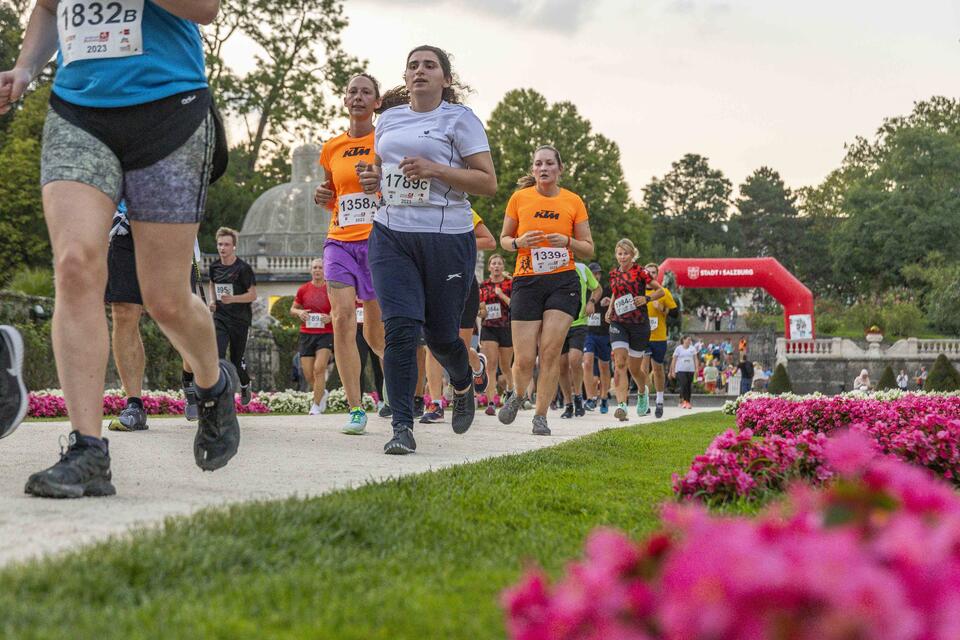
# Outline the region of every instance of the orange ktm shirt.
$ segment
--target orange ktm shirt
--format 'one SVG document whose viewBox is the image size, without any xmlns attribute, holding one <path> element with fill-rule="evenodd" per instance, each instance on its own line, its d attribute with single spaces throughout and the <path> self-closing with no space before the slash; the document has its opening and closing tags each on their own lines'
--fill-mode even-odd
<svg viewBox="0 0 960 640">
<path fill-rule="evenodd" d="M 334 138 L 323 145 L 320 161 L 328 179 L 332 180 L 334 195 L 329 206 L 333 212 L 328 232 L 329 238 L 344 242 L 366 241 L 372 228 L 372 215 L 377 210 L 378 197 L 364 194 L 355 169 L 357 163 L 361 160 L 370 163 L 374 163 L 374 131 L 360 138 L 351 138 L 346 132 Z M 364 220 L 368 215 L 370 222 L 357 222 L 357 220 Z M 346 213 L 341 217 L 341 205 Z"/>
<path fill-rule="evenodd" d="M 531 230 L 540 230 L 547 234 L 558 233 L 573 237 L 575 224 L 588 220 L 586 206 L 577 194 L 562 188 L 557 196 L 549 197 L 541 195 L 534 186 L 514 192 L 508 203 L 505 215 L 517 221 L 518 225 L 515 237 L 519 237 Z M 543 247 L 519 247 L 514 277 L 551 274 L 575 269 L 573 252 L 568 248 L 550 248 L 544 243 Z"/>
</svg>

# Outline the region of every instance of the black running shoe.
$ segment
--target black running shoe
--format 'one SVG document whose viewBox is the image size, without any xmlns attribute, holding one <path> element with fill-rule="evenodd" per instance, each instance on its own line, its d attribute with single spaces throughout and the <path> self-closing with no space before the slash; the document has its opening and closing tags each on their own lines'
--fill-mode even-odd
<svg viewBox="0 0 960 640">
<path fill-rule="evenodd" d="M 548 436 L 552 434 L 548 426 L 546 416 L 535 415 L 533 418 L 533 422 L 532 431 L 533 435 Z"/>
<path fill-rule="evenodd" d="M 87 496 L 107 496 L 117 493 L 111 482 L 110 460 L 109 451 L 85 441 L 77 431 L 72 431 L 66 439 L 66 450 L 61 439 L 61 452 L 59 462 L 49 468 L 31 475 L 25 485 L 25 493 L 40 497 L 55 498 L 77 498 Z"/>
<path fill-rule="evenodd" d="M 194 422 L 199 419 L 199 414 L 198 403 L 195 386 L 190 384 L 188 387 L 184 389 L 185 402 L 184 411 L 185 418 L 189 421 Z"/>
<path fill-rule="evenodd" d="M 121 412 L 116 420 L 111 420 L 108 425 L 108 428 L 113 431 L 122 431 L 126 432 L 147 430 L 147 416 L 144 410 L 138 405 L 134 403 L 126 406 Z"/>
<path fill-rule="evenodd" d="M 487 362 L 486 356 L 482 353 L 478 355 L 480 362 L 480 368 L 479 372 L 472 372 L 474 389 L 475 393 L 478 394 L 484 393 L 488 385 L 489 380 L 486 368 Z"/>
<path fill-rule="evenodd" d="M 252 396 L 252 391 L 249 384 L 240 386 L 240 401 L 243 406 L 247 406 L 251 402 Z"/>
<path fill-rule="evenodd" d="M 194 452 L 196 464 L 205 471 L 213 471 L 226 465 L 237 452 L 240 438 L 240 429 L 236 414 L 235 393 L 238 386 L 236 370 L 230 362 L 221 359 L 220 364 L 221 373 L 227 380 L 225 388 L 221 394 L 215 398 L 199 399 L 199 422 L 194 444 Z"/>
<path fill-rule="evenodd" d="M 664 406 L 661 402 L 656 404 L 655 413 L 655 417 L 659 419 L 660 418 L 662 418 L 664 411 Z"/>
<path fill-rule="evenodd" d="M 570 404 L 566 404 L 563 412 L 560 417 L 563 419 L 572 419 L 574 416 L 574 407 L 572 403 Z"/>
<path fill-rule="evenodd" d="M 392 417 L 393 412 L 389 404 L 384 403 L 382 407 L 380 408 L 378 413 L 379 417 L 383 418 L 387 418 Z"/>
<path fill-rule="evenodd" d="M 498 418 L 501 423 L 507 425 L 512 424 L 523 404 L 523 398 L 517 393 L 512 393 L 505 401 L 498 414 Z"/>
<path fill-rule="evenodd" d="M 461 394 L 454 392 L 452 403 L 452 414 L 451 423 L 453 430 L 456 434 L 463 434 L 469 429 L 474 419 L 476 406 L 473 387 L 469 387 L 466 391 Z"/>
<path fill-rule="evenodd" d="M 384 445 L 384 453 L 388 455 L 404 455 L 414 453 L 416 449 L 416 443 L 411 428 L 403 428 L 395 432 L 391 440 Z"/>
<path fill-rule="evenodd" d="M 425 403 L 423 396 L 415 396 L 413 404 L 413 416 L 420 416 L 424 413 Z"/>
<path fill-rule="evenodd" d="M 438 402 L 431 402 L 425 409 L 423 414 L 420 418 L 419 422 L 423 424 L 430 424 L 443 421 L 444 417 L 444 411 L 442 405 Z"/>
<path fill-rule="evenodd" d="M 28 408 L 28 394 L 22 379 L 22 367 L 24 352 L 22 337 L 15 328 L 7 325 L 1 325 L 0 330 L 0 438 L 6 437 L 15 431 L 24 418 Z"/>
<path fill-rule="evenodd" d="M 574 409 L 574 415 L 577 417 L 581 417 L 585 416 L 586 411 L 583 399 L 580 395 L 574 395 L 573 399 Z"/>
</svg>

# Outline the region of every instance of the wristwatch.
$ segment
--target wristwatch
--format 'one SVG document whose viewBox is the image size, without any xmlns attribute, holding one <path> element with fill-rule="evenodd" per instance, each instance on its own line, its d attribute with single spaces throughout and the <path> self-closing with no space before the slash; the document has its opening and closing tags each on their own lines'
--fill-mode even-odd
<svg viewBox="0 0 960 640">
<path fill-rule="evenodd" d="M 518 249 L 517 238 L 513 238 L 512 242 L 514 251 L 517 251 Z"/>
</svg>

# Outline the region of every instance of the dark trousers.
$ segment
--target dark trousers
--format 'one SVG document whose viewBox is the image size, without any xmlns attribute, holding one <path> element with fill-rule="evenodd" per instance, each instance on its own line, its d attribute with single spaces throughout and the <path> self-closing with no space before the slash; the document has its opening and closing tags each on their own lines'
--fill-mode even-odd
<svg viewBox="0 0 960 640">
<path fill-rule="evenodd" d="M 249 330 L 249 325 L 231 322 L 215 316 L 214 321 L 219 359 L 223 359 L 227 357 L 228 346 L 230 351 L 229 360 L 235 365 L 241 385 L 247 386 L 250 382 L 244 357 Z"/>
<path fill-rule="evenodd" d="M 408 233 L 393 231 L 376 222 L 368 241 L 368 262 L 384 320 L 386 341 L 384 363 L 385 383 L 393 414 L 393 429 L 413 428 L 413 399 L 417 378 L 416 356 L 422 330 L 428 347 L 450 376 L 451 383 L 457 391 L 467 388 L 472 382 L 467 349 L 459 337 L 460 318 L 473 280 L 476 261 L 476 242 L 473 234 Z"/>
<path fill-rule="evenodd" d="M 750 391 L 752 386 L 752 378 L 741 378 L 739 391 L 740 395 L 742 395 Z"/>
<path fill-rule="evenodd" d="M 691 401 L 693 380 L 694 375 L 693 372 L 676 372 L 676 375 L 679 387 L 679 393 L 681 400 L 689 402 Z"/>
<path fill-rule="evenodd" d="M 381 400 L 383 399 L 383 389 L 384 381 L 383 372 L 379 358 L 370 348 L 363 335 L 362 329 L 362 325 L 358 325 L 356 336 L 356 342 L 361 364 L 361 387 L 363 387 L 366 369 L 371 368 L 374 382 L 374 390 L 378 393 Z M 362 389 L 363 392 L 369 392 L 371 389 Z"/>
</svg>

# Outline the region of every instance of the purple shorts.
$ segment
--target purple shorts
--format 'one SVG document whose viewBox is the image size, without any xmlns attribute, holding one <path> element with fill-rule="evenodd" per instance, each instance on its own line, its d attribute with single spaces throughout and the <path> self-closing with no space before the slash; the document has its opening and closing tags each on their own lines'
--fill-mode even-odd
<svg viewBox="0 0 960 640">
<path fill-rule="evenodd" d="M 339 283 L 353 287 L 356 291 L 357 298 L 361 301 L 370 301 L 378 299 L 374 290 L 367 259 L 368 245 L 367 241 L 345 242 L 332 239 L 327 239 L 324 244 L 323 251 L 324 275 L 325 280 Z"/>
</svg>

